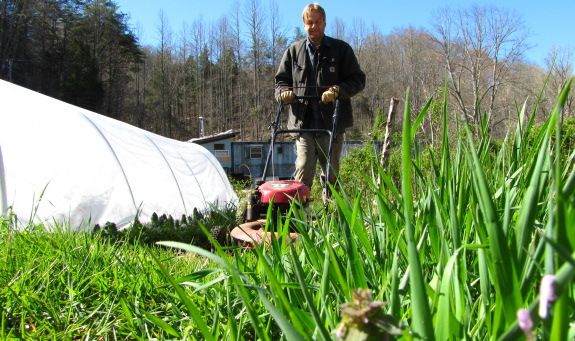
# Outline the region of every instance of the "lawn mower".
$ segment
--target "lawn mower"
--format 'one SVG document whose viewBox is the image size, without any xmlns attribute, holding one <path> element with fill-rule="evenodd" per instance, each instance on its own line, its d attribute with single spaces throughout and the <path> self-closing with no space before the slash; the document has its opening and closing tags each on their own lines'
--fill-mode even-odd
<svg viewBox="0 0 575 341">
<path fill-rule="evenodd" d="M 324 133 L 330 135 L 326 174 L 329 174 L 329 170 L 332 152 L 332 145 L 336 138 L 340 101 L 336 100 L 334 109 L 332 130 L 326 129 L 280 129 L 280 120 L 284 104 L 280 100 L 275 119 L 270 125 L 271 133 L 270 144 L 261 179 L 257 181 L 252 192 L 248 195 L 247 200 L 241 200 L 236 215 L 236 221 L 239 225 L 232 229 L 229 235 L 235 243 L 246 246 L 252 246 L 256 243 L 269 242 L 273 234 L 265 229 L 268 212 L 272 212 L 272 221 L 276 221 L 278 215 L 285 216 L 293 203 L 306 208 L 310 202 L 310 188 L 302 182 L 290 180 L 268 180 L 267 175 L 270 163 L 273 162 L 274 146 L 277 137 L 282 134 L 308 132 L 306 133 Z M 212 236 L 222 244 L 228 240 L 227 232 L 224 228 L 216 226 L 211 231 Z M 297 96 L 296 99 L 321 100 L 321 96 Z M 297 240 L 297 233 L 290 232 L 288 239 Z M 328 194 L 329 188 L 329 183 L 325 181 L 323 192 Z"/>
</svg>

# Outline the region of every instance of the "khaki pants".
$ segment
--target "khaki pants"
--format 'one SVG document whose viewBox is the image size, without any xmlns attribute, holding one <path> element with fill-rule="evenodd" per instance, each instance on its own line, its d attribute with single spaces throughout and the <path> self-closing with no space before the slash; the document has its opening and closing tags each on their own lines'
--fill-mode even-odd
<svg viewBox="0 0 575 341">
<path fill-rule="evenodd" d="M 295 164 L 294 180 L 302 182 L 311 188 L 315 174 L 316 164 L 319 161 L 323 176 L 325 177 L 329 147 L 330 138 L 329 134 L 300 133 L 295 142 L 297 156 Z M 343 133 L 339 133 L 333 144 L 330 168 L 330 183 L 335 183 L 336 177 L 339 171 L 339 165 L 342 148 Z"/>
</svg>

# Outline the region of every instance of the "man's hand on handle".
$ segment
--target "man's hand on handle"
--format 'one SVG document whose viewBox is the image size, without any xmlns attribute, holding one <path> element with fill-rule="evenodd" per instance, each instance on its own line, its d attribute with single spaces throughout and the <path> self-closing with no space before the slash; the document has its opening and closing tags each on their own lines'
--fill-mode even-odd
<svg viewBox="0 0 575 341">
<path fill-rule="evenodd" d="M 294 93 L 290 90 L 285 90 L 287 91 L 283 91 L 280 95 L 280 99 L 285 105 L 289 104 L 294 101 L 295 101 L 296 98 Z"/>
<path fill-rule="evenodd" d="M 324 92 L 323 92 L 321 101 L 325 104 L 333 102 L 336 100 L 339 94 L 339 87 L 335 86 L 333 86 Z"/>
</svg>

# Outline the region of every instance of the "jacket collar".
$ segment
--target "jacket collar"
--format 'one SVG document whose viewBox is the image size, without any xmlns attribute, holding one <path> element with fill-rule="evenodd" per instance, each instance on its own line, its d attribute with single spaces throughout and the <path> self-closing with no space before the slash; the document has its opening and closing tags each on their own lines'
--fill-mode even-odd
<svg viewBox="0 0 575 341">
<path fill-rule="evenodd" d="M 324 35 L 323 39 L 320 46 L 322 46 L 331 47 L 333 44 L 333 38 L 330 37 L 326 35 Z M 310 42 L 309 38 L 306 38 L 304 41 L 304 46 L 312 45 L 311 40 Z"/>
</svg>

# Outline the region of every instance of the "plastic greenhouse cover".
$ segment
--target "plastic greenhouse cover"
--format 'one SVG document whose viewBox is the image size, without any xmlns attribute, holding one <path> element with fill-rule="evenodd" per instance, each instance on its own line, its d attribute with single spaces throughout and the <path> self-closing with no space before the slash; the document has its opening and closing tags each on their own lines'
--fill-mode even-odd
<svg viewBox="0 0 575 341">
<path fill-rule="evenodd" d="M 0 81 L 0 201 L 2 215 L 16 217 L 20 224 L 41 223 L 51 226 L 55 223 L 75 229 L 86 229 L 96 224 L 115 223 L 120 227 L 127 227 L 137 215 L 140 222 L 148 222 L 152 214 L 170 214 L 176 219 L 183 215 L 191 215 L 195 209 L 201 212 L 217 207 L 224 208 L 238 200 L 219 162 L 209 151 L 200 145 L 172 140 L 107 117 L 65 103 L 4 81 Z"/>
</svg>

